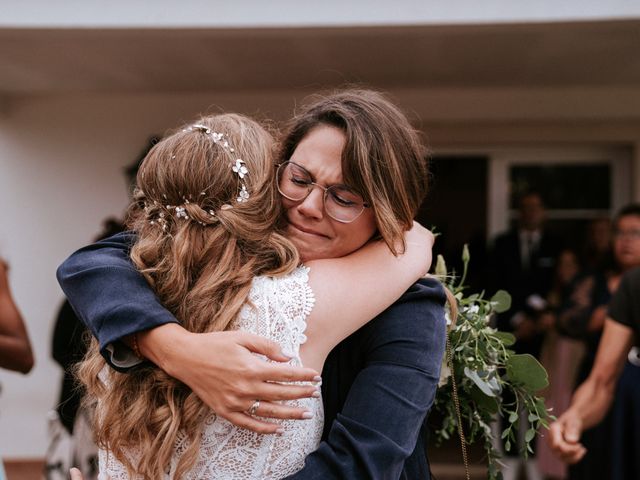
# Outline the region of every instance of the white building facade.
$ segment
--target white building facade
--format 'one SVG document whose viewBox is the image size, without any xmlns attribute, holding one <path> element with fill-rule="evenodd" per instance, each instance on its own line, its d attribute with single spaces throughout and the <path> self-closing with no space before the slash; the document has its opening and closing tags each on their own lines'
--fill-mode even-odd
<svg viewBox="0 0 640 480">
<path fill-rule="evenodd" d="M 122 170 L 138 156 L 148 138 L 204 112 L 221 109 L 284 121 L 308 94 L 354 82 L 389 92 L 426 134 L 435 155 L 482 156 L 489 162 L 486 182 L 487 236 L 507 227 L 510 176 L 517 166 L 608 165 L 608 205 L 550 212 L 558 219 L 588 218 L 607 213 L 640 196 L 640 3 L 624 1 L 510 2 L 363 1 L 314 3 L 287 1 L 130 1 L 2 2 L 0 6 L 0 202 L 3 212 L 0 230 L 0 255 L 11 264 L 11 286 L 27 325 L 36 353 L 36 367 L 27 377 L 0 371 L 0 458 L 42 458 L 46 447 L 46 414 L 56 402 L 62 372 L 49 357 L 53 320 L 63 297 L 55 279 L 55 268 L 74 250 L 89 242 L 106 216 L 120 216 L 127 203 L 127 189 Z"/>
</svg>

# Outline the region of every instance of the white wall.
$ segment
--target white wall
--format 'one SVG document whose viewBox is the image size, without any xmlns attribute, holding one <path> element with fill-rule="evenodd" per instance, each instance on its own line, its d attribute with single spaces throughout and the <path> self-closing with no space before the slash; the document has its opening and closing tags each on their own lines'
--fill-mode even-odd
<svg viewBox="0 0 640 480">
<path fill-rule="evenodd" d="M 57 397 L 60 371 L 50 358 L 50 336 L 55 313 L 63 297 L 54 277 L 56 267 L 72 251 L 87 243 L 96 233 L 104 216 L 121 214 L 127 202 L 122 168 L 136 159 L 150 134 L 159 133 L 218 105 L 229 111 L 240 111 L 280 119 L 286 118 L 305 91 L 280 91 L 219 95 L 214 94 L 172 95 L 91 95 L 12 99 L 0 114 L 0 252 L 11 264 L 11 282 L 17 302 L 22 311 L 35 348 L 36 368 L 26 377 L 2 371 L 0 375 L 3 391 L 0 397 L 0 457 L 42 456 L 46 447 L 45 416 Z M 454 145 L 473 133 L 467 126 L 470 118 L 484 133 L 484 141 L 494 144 L 542 141 L 582 143 L 587 142 L 639 145 L 640 95 L 632 91 L 577 90 L 570 96 L 567 91 L 458 91 L 452 90 L 430 91 L 406 90 L 395 92 L 400 103 L 420 117 L 428 132 L 431 124 L 437 133 L 431 136 L 432 142 Z M 599 129 L 593 126 L 595 120 L 602 125 L 612 122 L 616 130 L 603 128 L 604 136 L 598 137 Z M 518 125 L 520 131 L 504 131 Z"/>
</svg>

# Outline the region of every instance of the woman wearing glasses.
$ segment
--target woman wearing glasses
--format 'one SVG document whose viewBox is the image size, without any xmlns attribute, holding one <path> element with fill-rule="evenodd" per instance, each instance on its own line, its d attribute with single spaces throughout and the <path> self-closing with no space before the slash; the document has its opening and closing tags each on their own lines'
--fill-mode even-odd
<svg viewBox="0 0 640 480">
<path fill-rule="evenodd" d="M 399 253 L 404 232 L 408 230 L 427 189 L 426 155 L 417 135 L 403 114 L 383 96 L 369 91 L 344 91 L 315 101 L 292 120 L 286 132 L 277 163 L 278 189 L 282 196 L 286 233 L 305 263 L 317 259 L 340 258 L 358 250 L 372 238 L 381 238 L 391 252 Z M 113 367 L 125 370 L 140 362 L 127 346 L 191 388 L 215 412 L 236 425 L 264 433 L 274 433 L 281 427 L 267 418 L 306 420 L 304 409 L 278 402 L 312 396 L 316 388 L 280 381 L 312 381 L 316 372 L 283 364 L 265 363 L 248 352 L 260 353 L 280 362 L 287 360 L 278 345 L 247 333 L 233 332 L 192 333 L 185 331 L 158 301 L 141 276 L 131 269 L 127 248 L 133 237 L 122 235 L 75 253 L 59 270 L 59 279 L 72 304 L 98 337 L 103 354 Z M 428 478 L 428 470 L 421 433 L 424 418 L 433 401 L 444 347 L 445 332 L 443 312 L 445 290 L 434 280 L 424 280 L 412 286 L 401 299 L 334 348 L 324 363 L 322 392 L 325 414 L 324 430 L 319 448 L 307 457 L 304 468 L 290 478 Z M 379 264 L 372 274 L 342 290 L 346 297 L 368 291 L 390 273 L 385 265 Z M 306 333 L 333 346 L 340 341 L 338 328 L 314 332 L 310 321 Z M 320 368 L 323 358 L 319 353 L 304 360 L 306 364 Z M 340 307 L 324 313 L 340 323 Z M 326 285 L 349 272 L 342 270 L 327 279 Z M 371 303 L 379 300 L 371 293 Z"/>
</svg>

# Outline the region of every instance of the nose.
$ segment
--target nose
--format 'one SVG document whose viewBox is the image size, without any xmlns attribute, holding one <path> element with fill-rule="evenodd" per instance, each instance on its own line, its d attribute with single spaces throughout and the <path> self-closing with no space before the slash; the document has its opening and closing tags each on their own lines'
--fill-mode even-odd
<svg viewBox="0 0 640 480">
<path fill-rule="evenodd" d="M 309 218 L 320 220 L 323 218 L 324 202 L 323 198 L 324 192 L 321 188 L 314 188 L 309 194 L 297 207 L 299 213 Z"/>
</svg>

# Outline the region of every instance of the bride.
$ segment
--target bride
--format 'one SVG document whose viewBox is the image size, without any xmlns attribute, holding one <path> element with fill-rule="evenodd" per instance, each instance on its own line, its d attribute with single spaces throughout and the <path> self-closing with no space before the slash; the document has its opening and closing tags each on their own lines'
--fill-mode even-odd
<svg viewBox="0 0 640 480">
<path fill-rule="evenodd" d="M 324 195 L 326 213 L 340 223 L 352 223 L 355 231 L 371 237 L 376 229 L 374 213 L 358 192 L 346 185 L 325 186 L 314 183 L 304 164 L 289 161 L 273 168 L 273 139 L 259 124 L 241 115 L 226 114 L 203 117 L 194 124 L 177 130 L 154 147 L 142 165 L 137 178 L 138 189 L 130 211 L 130 227 L 138 234 L 130 256 L 161 300 L 187 330 L 197 333 L 241 329 L 275 340 L 290 354 L 291 363 L 321 370 L 327 354 L 333 347 L 397 300 L 430 266 L 433 236 L 418 224 L 405 234 L 405 253 L 395 257 L 383 241 L 373 241 L 346 257 L 312 261 L 301 266 L 295 249 L 279 230 L 282 208 L 279 194 L 295 202 L 307 195 Z M 96 404 L 95 431 L 100 451 L 100 471 L 109 478 L 270 479 L 284 478 L 302 468 L 306 456 L 318 446 L 323 426 L 323 413 L 319 390 L 310 398 L 288 403 L 305 408 L 307 421 L 280 421 L 278 435 L 263 435 L 237 427 L 210 410 L 188 387 L 151 364 L 124 375 L 107 367 L 95 339 L 78 373 L 87 389 L 89 399 Z M 307 135 L 331 135 L 333 127 L 321 126 Z M 259 407 L 257 400 L 247 412 L 254 415 Z M 301 230 L 298 235 L 328 235 Z M 327 148 L 343 149 L 339 141 Z"/>
</svg>

